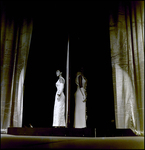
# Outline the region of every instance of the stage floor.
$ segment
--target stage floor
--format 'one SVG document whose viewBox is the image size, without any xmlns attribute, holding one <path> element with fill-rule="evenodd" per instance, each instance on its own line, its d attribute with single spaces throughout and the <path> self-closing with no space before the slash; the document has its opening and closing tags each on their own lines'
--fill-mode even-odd
<svg viewBox="0 0 145 150">
<path fill-rule="evenodd" d="M 43 136 L 23 136 L 17 135 L 1 134 L 1 149 L 11 149 L 9 148 L 16 149 L 32 149 L 34 148 L 41 149 L 45 148 L 50 149 L 144 149 L 144 137 L 142 136 L 132 136 L 112 137 L 71 137 Z"/>
</svg>

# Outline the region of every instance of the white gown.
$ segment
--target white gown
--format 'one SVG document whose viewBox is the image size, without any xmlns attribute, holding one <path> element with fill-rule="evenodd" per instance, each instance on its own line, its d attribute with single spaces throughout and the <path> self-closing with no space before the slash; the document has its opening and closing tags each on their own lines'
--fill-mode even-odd
<svg viewBox="0 0 145 150">
<path fill-rule="evenodd" d="M 78 79 L 81 74 L 82 78 L 82 88 L 81 88 L 84 92 L 87 97 L 86 88 L 87 84 L 87 80 L 83 75 L 82 77 L 81 73 L 78 73 L 76 78 L 77 90 L 75 93 L 75 104 L 74 119 L 74 128 L 85 128 L 86 126 L 86 102 L 83 102 L 84 100 L 81 92 L 79 87 L 79 83 Z"/>
<path fill-rule="evenodd" d="M 65 96 L 63 92 L 64 87 L 64 83 L 62 83 L 58 80 L 56 83 L 57 91 L 55 97 L 54 111 L 53 114 L 53 126 L 65 126 Z M 61 77 L 63 80 L 65 82 L 64 78 L 62 77 Z M 56 95 L 59 94 L 60 94 L 60 96 Z"/>
</svg>

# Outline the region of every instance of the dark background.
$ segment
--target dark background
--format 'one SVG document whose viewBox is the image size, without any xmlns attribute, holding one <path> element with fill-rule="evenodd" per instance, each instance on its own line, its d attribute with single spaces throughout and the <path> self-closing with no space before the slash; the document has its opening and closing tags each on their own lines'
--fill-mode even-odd
<svg viewBox="0 0 145 150">
<path fill-rule="evenodd" d="M 29 126 L 29 122 L 35 127 L 52 127 L 54 102 L 56 89 L 55 84 L 57 80 L 56 74 L 56 70 L 59 69 L 63 72 L 63 77 L 66 78 L 66 56 L 68 35 L 70 40 L 70 127 L 73 127 L 74 99 L 74 94 L 76 89 L 75 78 L 76 73 L 81 66 L 83 66 L 85 71 L 85 75 L 88 80 L 87 93 L 88 93 L 87 104 L 88 114 L 87 127 L 92 128 L 96 127 L 99 130 L 104 130 L 110 128 L 111 120 L 115 120 L 114 113 L 114 106 L 113 87 L 112 78 L 111 57 L 110 50 L 109 27 L 109 12 L 111 8 L 111 2 L 105 1 L 47 1 L 24 1 L 18 2 L 7 2 L 9 7 L 14 6 L 15 13 L 21 12 L 21 18 L 25 14 L 30 17 L 31 15 L 34 20 L 32 38 L 28 60 L 25 80 L 23 120 L 23 126 Z"/>
</svg>

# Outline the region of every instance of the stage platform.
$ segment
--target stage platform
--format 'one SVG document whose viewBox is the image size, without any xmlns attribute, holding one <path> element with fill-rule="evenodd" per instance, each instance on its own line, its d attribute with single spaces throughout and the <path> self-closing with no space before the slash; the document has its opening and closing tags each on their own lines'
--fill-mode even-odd
<svg viewBox="0 0 145 150">
<path fill-rule="evenodd" d="M 6 133 L 13 135 L 21 135 L 38 136 L 56 136 L 73 137 L 106 137 L 123 136 L 136 136 L 132 131 L 131 129 L 119 129 L 109 130 L 105 132 L 101 131 L 102 130 L 97 130 L 94 128 L 85 128 L 81 129 L 75 128 L 27 128 L 11 127 L 12 128 L 8 128 L 8 132 Z"/>
<path fill-rule="evenodd" d="M 13 128 L 8 128 L 8 134 L 17 135 L 25 135 L 40 136 L 62 136 L 66 137 L 64 136 L 79 137 L 94 137 L 95 135 L 95 130 L 93 129 L 84 128 L 84 129 L 67 128 L 23 128 L 11 127 Z"/>
<path fill-rule="evenodd" d="M 17 135 L 1 134 L 1 149 L 144 149 L 144 137 L 142 136 L 130 136 L 112 137 L 72 137 L 52 136 L 27 136 Z"/>
</svg>

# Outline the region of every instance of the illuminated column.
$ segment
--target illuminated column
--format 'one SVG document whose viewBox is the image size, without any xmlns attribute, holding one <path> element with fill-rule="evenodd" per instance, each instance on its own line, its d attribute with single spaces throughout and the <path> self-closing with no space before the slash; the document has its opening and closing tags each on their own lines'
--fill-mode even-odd
<svg viewBox="0 0 145 150">
<path fill-rule="evenodd" d="M 69 36 L 68 38 L 67 53 L 66 69 L 66 127 L 69 127 L 70 125 L 70 91 L 69 88 L 70 90 L 70 86 L 69 83 L 70 83 L 69 80 Z"/>
</svg>

